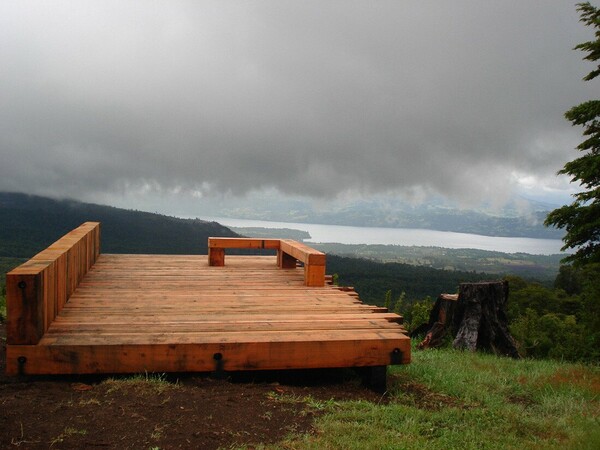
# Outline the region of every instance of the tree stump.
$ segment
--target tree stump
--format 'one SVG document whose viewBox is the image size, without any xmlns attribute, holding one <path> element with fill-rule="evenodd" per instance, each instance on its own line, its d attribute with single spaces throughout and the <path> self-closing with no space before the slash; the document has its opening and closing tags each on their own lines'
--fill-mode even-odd
<svg viewBox="0 0 600 450">
<path fill-rule="evenodd" d="M 465 349 L 473 351 L 480 349 L 491 351 L 496 354 L 518 358 L 519 356 L 515 343 L 508 329 L 508 320 L 505 310 L 508 299 L 508 281 L 497 281 L 495 282 L 465 283 L 460 285 L 458 301 L 452 324 L 455 337 L 453 344 L 453 348 Z"/>
<path fill-rule="evenodd" d="M 440 294 L 435 303 L 430 314 L 429 322 L 420 326 L 409 335 L 412 337 L 425 335 L 424 340 L 418 345 L 418 349 L 434 348 L 443 345 L 448 334 L 448 327 L 447 325 L 448 317 L 451 323 L 453 316 L 455 307 L 459 296 L 455 294 Z"/>
<path fill-rule="evenodd" d="M 458 296 L 445 294 L 439 296 L 430 315 L 429 323 L 425 326 L 420 327 L 411 333 L 411 337 L 426 331 L 425 338 L 417 347 L 424 349 L 442 345 L 448 333 L 454 337 L 453 344 L 454 348 L 473 351 L 482 350 L 490 351 L 498 355 L 510 356 L 515 358 L 519 357 L 515 342 L 508 330 L 508 319 L 504 310 L 508 299 L 508 281 L 494 281 L 492 282 L 464 283 L 460 285 Z"/>
</svg>

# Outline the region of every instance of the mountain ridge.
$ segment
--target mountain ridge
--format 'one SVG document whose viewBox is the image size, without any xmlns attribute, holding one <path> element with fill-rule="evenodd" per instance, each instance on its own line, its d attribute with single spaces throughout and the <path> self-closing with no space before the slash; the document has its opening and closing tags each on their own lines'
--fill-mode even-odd
<svg viewBox="0 0 600 450">
<path fill-rule="evenodd" d="M 217 206 L 207 201 L 202 213 L 210 217 L 228 217 L 255 220 L 367 227 L 427 229 L 432 230 L 465 233 L 497 237 L 519 237 L 553 239 L 561 239 L 564 234 L 563 230 L 544 226 L 544 221 L 552 205 L 523 198 L 515 198 L 500 208 L 496 208 L 492 205 L 484 205 L 468 209 L 436 198 L 417 205 L 393 196 L 375 196 L 368 199 L 358 198 L 337 202 L 329 202 L 324 206 L 304 198 L 289 199 L 280 197 L 274 193 L 268 193 L 260 197 L 250 195 L 242 200 L 231 199 L 224 201 Z"/>
<path fill-rule="evenodd" d="M 0 192 L 0 256 L 9 257 L 29 258 L 51 244 L 66 233 L 87 221 L 101 221 L 101 244 L 103 253 L 199 254 L 207 254 L 207 240 L 209 236 L 237 237 L 238 235 L 226 227 L 215 222 L 208 222 L 197 219 L 183 219 L 152 213 L 81 202 L 70 199 L 58 200 L 41 196 L 10 192 Z"/>
</svg>

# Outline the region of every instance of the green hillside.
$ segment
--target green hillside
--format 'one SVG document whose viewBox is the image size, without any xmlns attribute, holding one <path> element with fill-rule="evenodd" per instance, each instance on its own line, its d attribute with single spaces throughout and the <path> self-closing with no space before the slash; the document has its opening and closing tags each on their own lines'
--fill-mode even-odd
<svg viewBox="0 0 600 450">
<path fill-rule="evenodd" d="M 0 257 L 29 258 L 37 253 L 74 228 L 87 221 L 101 221 L 101 244 L 103 253 L 195 254 L 207 254 L 207 237 L 212 236 L 238 236 L 234 232 L 215 222 L 169 217 L 163 215 L 67 200 L 56 200 L 48 198 L 14 193 L 0 193 Z"/>
<path fill-rule="evenodd" d="M 329 273 L 336 273 L 339 277 L 339 284 L 345 286 L 353 286 L 360 294 L 363 301 L 372 304 L 383 304 L 386 292 L 391 289 L 392 295 L 396 299 L 403 291 L 408 299 L 421 299 L 427 297 L 435 298 L 442 293 L 457 293 L 459 283 L 498 279 L 499 275 L 461 271 L 437 269 L 400 263 L 383 263 L 365 259 L 327 255 L 327 268 Z"/>
</svg>

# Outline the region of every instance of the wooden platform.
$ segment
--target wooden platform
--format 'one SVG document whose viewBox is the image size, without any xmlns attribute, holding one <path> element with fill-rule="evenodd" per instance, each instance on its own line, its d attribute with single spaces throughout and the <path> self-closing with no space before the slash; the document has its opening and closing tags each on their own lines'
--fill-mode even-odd
<svg viewBox="0 0 600 450">
<path fill-rule="evenodd" d="M 210 266 L 208 256 L 122 255 L 99 254 L 99 230 L 92 224 L 84 224 L 92 235 L 76 253 L 86 261 L 60 256 L 72 248 L 59 242 L 54 246 L 55 261 L 42 253 L 7 275 L 8 334 L 7 339 L 7 373 L 41 374 L 221 371 L 341 367 L 373 367 L 408 363 L 410 359 L 410 341 L 400 324 L 401 317 L 382 308 L 362 304 L 355 292 L 327 284 L 307 287 L 307 267 L 282 267 L 282 256 L 228 256 L 223 266 Z M 83 272 L 81 276 L 72 270 L 76 265 Z M 70 258 L 72 264 L 55 262 Z M 67 296 L 69 284 L 76 285 Z"/>
</svg>

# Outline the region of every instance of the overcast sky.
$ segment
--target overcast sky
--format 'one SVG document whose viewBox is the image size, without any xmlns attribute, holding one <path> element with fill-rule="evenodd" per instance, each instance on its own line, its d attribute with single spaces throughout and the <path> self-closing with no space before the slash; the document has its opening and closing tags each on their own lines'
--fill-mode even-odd
<svg viewBox="0 0 600 450">
<path fill-rule="evenodd" d="M 582 130 L 571 127 L 562 114 L 573 105 L 598 96 L 598 83 L 580 81 L 593 68 L 573 46 L 593 37 L 592 30 L 581 24 L 573 2 L 556 0 L 480 1 L 156 1 L 40 2 L 3 0 L 0 4 L 0 189 L 97 201 L 134 208 L 155 200 L 157 210 L 170 211 L 177 201 L 193 208 L 194 199 L 244 195 L 248 192 L 275 189 L 283 194 L 309 196 L 317 201 L 386 192 L 411 195 L 442 194 L 453 200 L 500 200 L 514 191 L 534 195 L 565 194 L 569 189 L 568 180 L 555 175 L 565 162 L 576 157 Z"/>
</svg>

